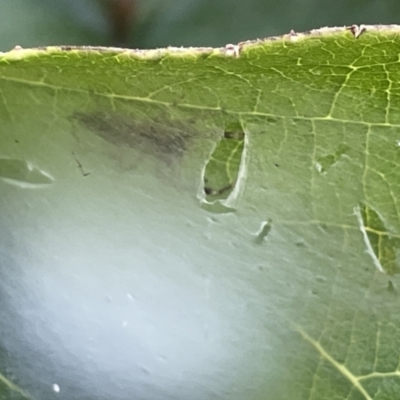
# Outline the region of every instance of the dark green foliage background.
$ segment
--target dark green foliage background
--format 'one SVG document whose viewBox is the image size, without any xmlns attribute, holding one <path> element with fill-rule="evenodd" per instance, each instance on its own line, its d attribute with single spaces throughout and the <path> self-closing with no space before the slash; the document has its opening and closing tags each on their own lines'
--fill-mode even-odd
<svg viewBox="0 0 400 400">
<path fill-rule="evenodd" d="M 139 13 L 127 44 L 131 47 L 147 48 L 169 46 L 215 46 L 274 35 L 280 35 L 291 30 L 302 31 L 327 26 L 339 26 L 355 24 L 394 24 L 400 19 L 400 5 L 398 1 L 356 0 L 352 1 L 340 0 L 283 0 L 278 2 L 274 0 L 249 0 L 244 3 L 240 0 L 143 0 L 138 2 Z M 55 44 L 86 45 L 109 45 L 113 44 L 105 16 L 98 5 L 101 0 L 3 0 L 0 3 L 0 50 L 7 50 L 18 44 L 24 47 Z"/>
</svg>

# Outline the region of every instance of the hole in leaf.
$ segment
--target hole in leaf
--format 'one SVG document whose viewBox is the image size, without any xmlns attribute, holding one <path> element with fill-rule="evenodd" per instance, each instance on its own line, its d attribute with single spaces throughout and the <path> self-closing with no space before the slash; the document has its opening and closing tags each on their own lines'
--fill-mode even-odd
<svg viewBox="0 0 400 400">
<path fill-rule="evenodd" d="M 261 225 L 260 229 L 257 234 L 255 239 L 255 243 L 258 244 L 262 244 L 270 232 L 272 227 L 272 219 L 268 219 L 267 221 L 263 221 Z"/>
<path fill-rule="evenodd" d="M 0 178 L 9 183 L 24 188 L 32 188 L 44 185 L 50 184 L 53 182 L 53 178 L 45 172 L 33 166 L 28 162 L 24 160 L 16 159 L 0 159 Z"/>
<path fill-rule="evenodd" d="M 328 169 L 338 162 L 343 155 L 349 150 L 349 146 L 345 144 L 340 144 L 334 153 L 319 157 L 317 160 L 316 165 L 318 172 L 323 173 L 327 172 Z"/>
<path fill-rule="evenodd" d="M 204 205 L 207 210 L 220 213 L 223 212 L 230 212 L 234 210 L 233 206 L 238 196 L 246 174 L 245 162 L 246 145 L 245 134 L 243 129 L 237 127 L 233 129 L 226 129 L 222 137 L 210 157 L 204 170 L 203 181 L 203 194 L 205 202 Z"/>
<path fill-rule="evenodd" d="M 370 207 L 364 204 L 357 206 L 354 211 L 358 221 L 360 230 L 362 232 L 365 245 L 367 249 L 367 253 L 371 256 L 375 266 L 379 271 L 389 274 L 399 273 L 400 268 L 399 264 L 400 250 L 400 240 L 391 236 L 382 219 L 376 211 Z"/>
</svg>

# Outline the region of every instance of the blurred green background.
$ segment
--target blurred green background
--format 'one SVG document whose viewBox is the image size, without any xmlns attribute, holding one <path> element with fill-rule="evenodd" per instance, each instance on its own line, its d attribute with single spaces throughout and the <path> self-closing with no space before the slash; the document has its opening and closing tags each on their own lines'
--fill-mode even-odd
<svg viewBox="0 0 400 400">
<path fill-rule="evenodd" d="M 369 24 L 394 24 L 400 16 L 400 1 L 395 0 L 241 0 L 0 0 L 0 51 L 6 51 L 18 44 L 25 47 L 66 44 L 67 45 L 117 45 L 138 48 L 147 48 L 171 46 L 218 46 L 239 41 L 283 34 L 292 30 L 303 31 L 324 26 L 339 26 L 364 23 Z"/>
</svg>

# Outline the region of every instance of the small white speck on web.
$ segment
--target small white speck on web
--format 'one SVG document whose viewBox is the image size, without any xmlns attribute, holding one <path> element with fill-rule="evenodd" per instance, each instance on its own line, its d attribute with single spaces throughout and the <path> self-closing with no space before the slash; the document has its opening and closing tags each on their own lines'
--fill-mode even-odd
<svg viewBox="0 0 400 400">
<path fill-rule="evenodd" d="M 56 393 L 60 393 L 60 388 L 58 384 L 54 383 L 52 386 L 52 390 Z"/>
<path fill-rule="evenodd" d="M 126 295 L 128 299 L 132 301 L 136 300 L 136 297 L 130 293 L 127 293 Z"/>
</svg>

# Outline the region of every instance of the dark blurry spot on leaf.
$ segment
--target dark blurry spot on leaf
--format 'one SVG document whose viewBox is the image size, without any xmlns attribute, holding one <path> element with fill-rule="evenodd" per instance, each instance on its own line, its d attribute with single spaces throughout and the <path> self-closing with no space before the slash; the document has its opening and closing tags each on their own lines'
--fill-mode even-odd
<svg viewBox="0 0 400 400">
<path fill-rule="evenodd" d="M 164 118 L 151 119 L 138 121 L 127 116 L 116 113 L 106 112 L 93 112 L 89 113 L 75 112 L 73 117 L 97 135 L 113 145 L 136 148 L 159 157 L 163 160 L 168 163 L 180 158 L 188 146 L 190 141 L 196 134 L 193 124 L 183 121 L 174 121 Z"/>
</svg>

